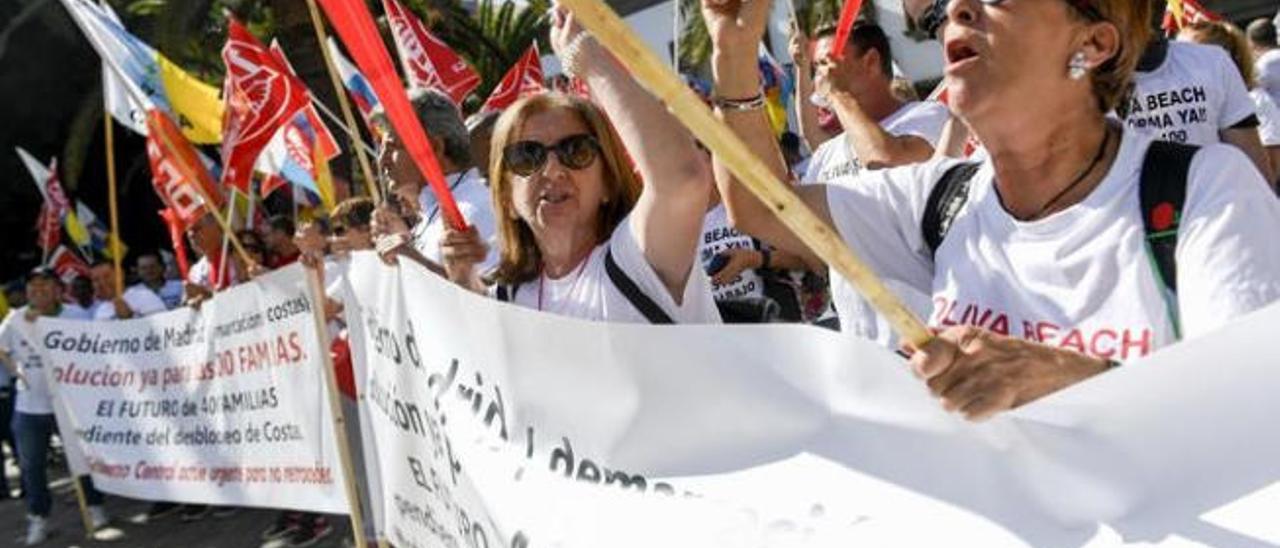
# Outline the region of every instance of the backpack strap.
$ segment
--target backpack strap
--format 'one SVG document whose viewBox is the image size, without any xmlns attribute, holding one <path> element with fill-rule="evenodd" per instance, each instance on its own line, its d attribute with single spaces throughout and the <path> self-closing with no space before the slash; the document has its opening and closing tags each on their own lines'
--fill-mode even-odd
<svg viewBox="0 0 1280 548">
<path fill-rule="evenodd" d="M 955 164 L 945 172 L 931 191 L 927 201 L 922 224 L 922 236 L 932 255 L 936 253 L 960 210 L 968 200 L 970 181 L 980 167 L 980 163 L 972 162 Z"/>
<path fill-rule="evenodd" d="M 612 283 L 633 306 L 652 324 L 662 325 L 675 323 L 668 314 L 638 287 L 634 281 L 619 267 L 612 255 L 612 249 L 606 251 L 605 262 L 605 268 L 607 275 Z"/>
<path fill-rule="evenodd" d="M 502 302 L 514 302 L 519 285 L 499 284 L 495 286 L 495 295 L 498 300 Z"/>
<path fill-rule="evenodd" d="M 1190 166 L 1198 147 L 1155 140 L 1147 151 L 1142 168 L 1139 186 L 1140 204 L 1144 227 L 1144 237 L 1149 258 L 1163 290 L 1167 310 L 1177 338 L 1182 338 L 1176 298 L 1177 286 L 1176 254 L 1180 221 L 1186 198 Z"/>
</svg>

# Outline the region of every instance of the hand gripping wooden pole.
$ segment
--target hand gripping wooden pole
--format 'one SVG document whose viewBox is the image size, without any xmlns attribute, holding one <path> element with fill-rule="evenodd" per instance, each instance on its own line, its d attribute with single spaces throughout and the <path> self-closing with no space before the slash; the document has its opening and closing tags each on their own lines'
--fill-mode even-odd
<svg viewBox="0 0 1280 548">
<path fill-rule="evenodd" d="M 931 332 L 884 284 L 856 254 L 782 182 L 773 177 L 769 169 L 726 125 L 716 118 L 705 104 L 660 60 L 611 9 L 598 0 L 557 0 L 575 14 L 575 19 L 593 35 L 595 39 L 624 64 L 635 79 L 666 106 L 687 128 L 725 164 L 727 168 L 814 252 L 856 288 L 890 323 L 903 340 L 919 348 L 932 338 Z"/>
</svg>

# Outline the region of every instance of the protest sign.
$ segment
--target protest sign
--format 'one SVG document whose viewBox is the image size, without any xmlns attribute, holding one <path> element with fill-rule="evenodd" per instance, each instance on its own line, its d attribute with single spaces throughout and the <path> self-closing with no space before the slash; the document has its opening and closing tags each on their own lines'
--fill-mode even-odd
<svg viewBox="0 0 1280 548">
<path fill-rule="evenodd" d="M 364 443 L 375 445 L 385 532 L 395 546 L 615 546 L 1110 545 L 1122 542 L 1194 542 L 1216 545 L 1280 541 L 1280 528 L 1270 516 L 1280 492 L 1280 440 L 1268 435 L 1280 413 L 1280 372 L 1257 346 L 1280 318 L 1277 305 L 1244 319 L 1225 331 L 1179 345 L 986 423 L 974 424 L 944 413 L 899 358 L 864 340 L 805 326 L 656 326 L 591 323 L 521 309 L 465 292 L 410 264 L 389 270 L 372 256 L 359 255 L 351 263 L 348 322 L 361 325 L 352 350 L 364 360 L 362 404 L 372 428 Z"/>
<path fill-rule="evenodd" d="M 348 510 L 323 375 L 324 346 L 315 329 L 312 301 L 300 266 L 293 266 L 224 291 L 197 310 L 186 308 L 138 319 L 106 322 L 86 322 L 40 319 L 38 341 L 49 359 L 48 376 L 56 400 L 59 425 L 69 446 L 81 453 L 97 487 L 106 492 L 144 499 L 209 504 L 284 508 L 342 514 Z"/>
</svg>

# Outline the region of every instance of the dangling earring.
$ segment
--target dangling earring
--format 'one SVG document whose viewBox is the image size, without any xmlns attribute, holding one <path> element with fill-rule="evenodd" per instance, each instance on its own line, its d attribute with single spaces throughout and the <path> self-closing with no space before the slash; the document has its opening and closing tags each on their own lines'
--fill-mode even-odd
<svg viewBox="0 0 1280 548">
<path fill-rule="evenodd" d="M 1081 80 L 1088 72 L 1090 67 L 1088 66 L 1086 57 L 1084 52 L 1078 50 L 1072 57 L 1068 65 L 1069 70 L 1068 75 L 1073 80 Z"/>
</svg>

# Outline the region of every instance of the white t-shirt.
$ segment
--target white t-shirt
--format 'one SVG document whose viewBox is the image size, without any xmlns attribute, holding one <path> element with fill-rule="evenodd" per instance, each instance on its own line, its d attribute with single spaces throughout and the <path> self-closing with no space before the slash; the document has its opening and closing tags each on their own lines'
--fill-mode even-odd
<svg viewBox="0 0 1280 548">
<path fill-rule="evenodd" d="M 1149 132 L 1161 140 L 1194 145 L 1204 145 L 1221 142 L 1219 131 L 1234 127 L 1254 113 L 1254 106 L 1238 70 L 1222 47 L 1177 41 L 1169 42 L 1165 60 L 1152 72 L 1135 72 L 1135 87 L 1125 120 L 1128 128 Z"/>
<path fill-rule="evenodd" d="M 160 297 L 148 288 L 141 285 L 136 285 L 126 289 L 123 295 L 124 301 L 135 316 L 145 316 L 166 311 L 167 307 Z M 112 301 L 99 301 L 95 304 L 92 314 L 94 321 L 112 320 L 117 318 L 115 307 Z"/>
<path fill-rule="evenodd" d="M 887 132 L 896 136 L 914 136 L 924 139 L 932 146 L 936 146 L 944 125 L 950 116 L 946 106 L 934 101 L 905 103 L 898 111 L 881 121 L 880 125 Z M 849 176 L 855 176 L 862 171 L 862 165 L 856 157 L 847 132 L 842 133 L 820 145 L 811 158 L 801 184 L 827 183 Z"/>
<path fill-rule="evenodd" d="M 139 287 L 144 287 L 156 294 L 162 301 L 165 305 L 167 309 L 174 309 L 181 305 L 183 294 L 183 285 L 181 281 L 175 280 L 165 280 L 164 284 L 158 291 L 152 290 L 144 284 L 139 284 Z"/>
<path fill-rule="evenodd" d="M 44 357 L 38 345 L 35 322 L 28 322 L 24 316 L 29 307 L 25 307 L 11 311 L 0 325 L 0 348 L 10 353 L 14 366 L 21 371 L 26 382 L 19 381 L 15 403 L 15 410 L 27 414 L 53 414 L 53 408 L 44 365 Z M 84 320 L 90 319 L 83 308 L 64 306 L 58 316 L 63 319 Z"/>
<path fill-rule="evenodd" d="M 213 264 L 208 257 L 202 257 L 189 269 L 187 279 L 188 283 L 205 287 L 213 291 L 217 291 L 238 283 L 239 277 L 235 261 L 228 257 L 225 266 L 225 273 L 227 280 L 219 279 L 221 287 L 214 287 Z"/>
<path fill-rule="evenodd" d="M 521 284 L 515 290 L 514 303 L 524 307 L 587 320 L 624 323 L 650 323 L 647 319 L 611 280 L 606 270 L 606 255 L 610 250 L 617 265 L 644 295 L 648 297 L 677 324 L 722 323 L 710 290 L 710 282 L 696 261 L 692 264 L 680 304 L 676 303 L 668 290 L 645 257 L 636 240 L 629 216 L 619 224 L 608 241 L 596 247 L 579 268 L 559 279 L 541 278 Z M 490 287 L 490 296 L 494 295 L 498 288 Z"/>
<path fill-rule="evenodd" d="M 451 190 L 460 212 L 470 225 L 475 226 L 480 235 L 490 246 L 490 252 L 485 261 L 479 265 L 481 273 L 489 272 L 497 263 L 499 254 L 496 237 L 496 224 L 491 203 L 490 191 L 478 169 L 473 168 L 463 173 L 450 176 Z M 421 219 L 411 233 L 416 251 L 437 264 L 443 263 L 439 246 L 446 227 L 446 222 L 430 187 L 425 187 L 419 197 L 421 209 Z"/>
<path fill-rule="evenodd" d="M 986 161 L 971 181 L 969 196 L 932 260 L 920 230 L 929 192 L 954 159 L 865 174 L 856 184 L 829 185 L 826 192 L 831 213 L 840 236 L 897 289 L 905 287 L 908 305 L 935 327 L 972 323 L 990 330 L 1123 361 L 1145 355 L 1175 339 L 1165 300 L 1147 253 L 1138 196 L 1140 168 L 1152 137 L 1126 130 L 1117 159 L 1107 176 L 1084 201 L 1039 221 L 1019 222 L 1006 213 L 993 189 L 993 166 Z M 1280 205 L 1246 157 L 1232 146 L 1210 145 L 1200 150 L 1192 163 L 1177 245 L 1177 303 L 1183 336 L 1195 337 L 1280 297 L 1280 247 L 1273 242 L 1280 231 Z M 886 324 L 866 309 L 847 281 L 833 281 L 834 297 L 845 328 L 892 345 Z M 863 313 L 851 321 L 846 317 L 851 310 Z"/>
<path fill-rule="evenodd" d="M 1263 146 L 1269 147 L 1280 146 L 1280 105 L 1268 94 L 1260 89 L 1256 89 L 1249 93 L 1255 104 L 1258 117 L 1260 124 L 1258 130 Z"/>
<path fill-rule="evenodd" d="M 715 256 L 731 249 L 757 249 L 756 242 L 753 238 L 731 227 L 724 204 L 719 204 L 705 215 L 701 239 L 699 243 L 699 259 L 704 272 L 709 268 Z M 729 301 L 763 297 L 764 293 L 763 280 L 754 269 L 745 269 L 726 285 L 721 286 L 708 277 L 709 286 L 716 301 Z"/>
<path fill-rule="evenodd" d="M 1267 92 L 1275 103 L 1280 104 L 1280 48 L 1269 50 L 1255 60 L 1255 69 L 1258 88 Z"/>
</svg>

